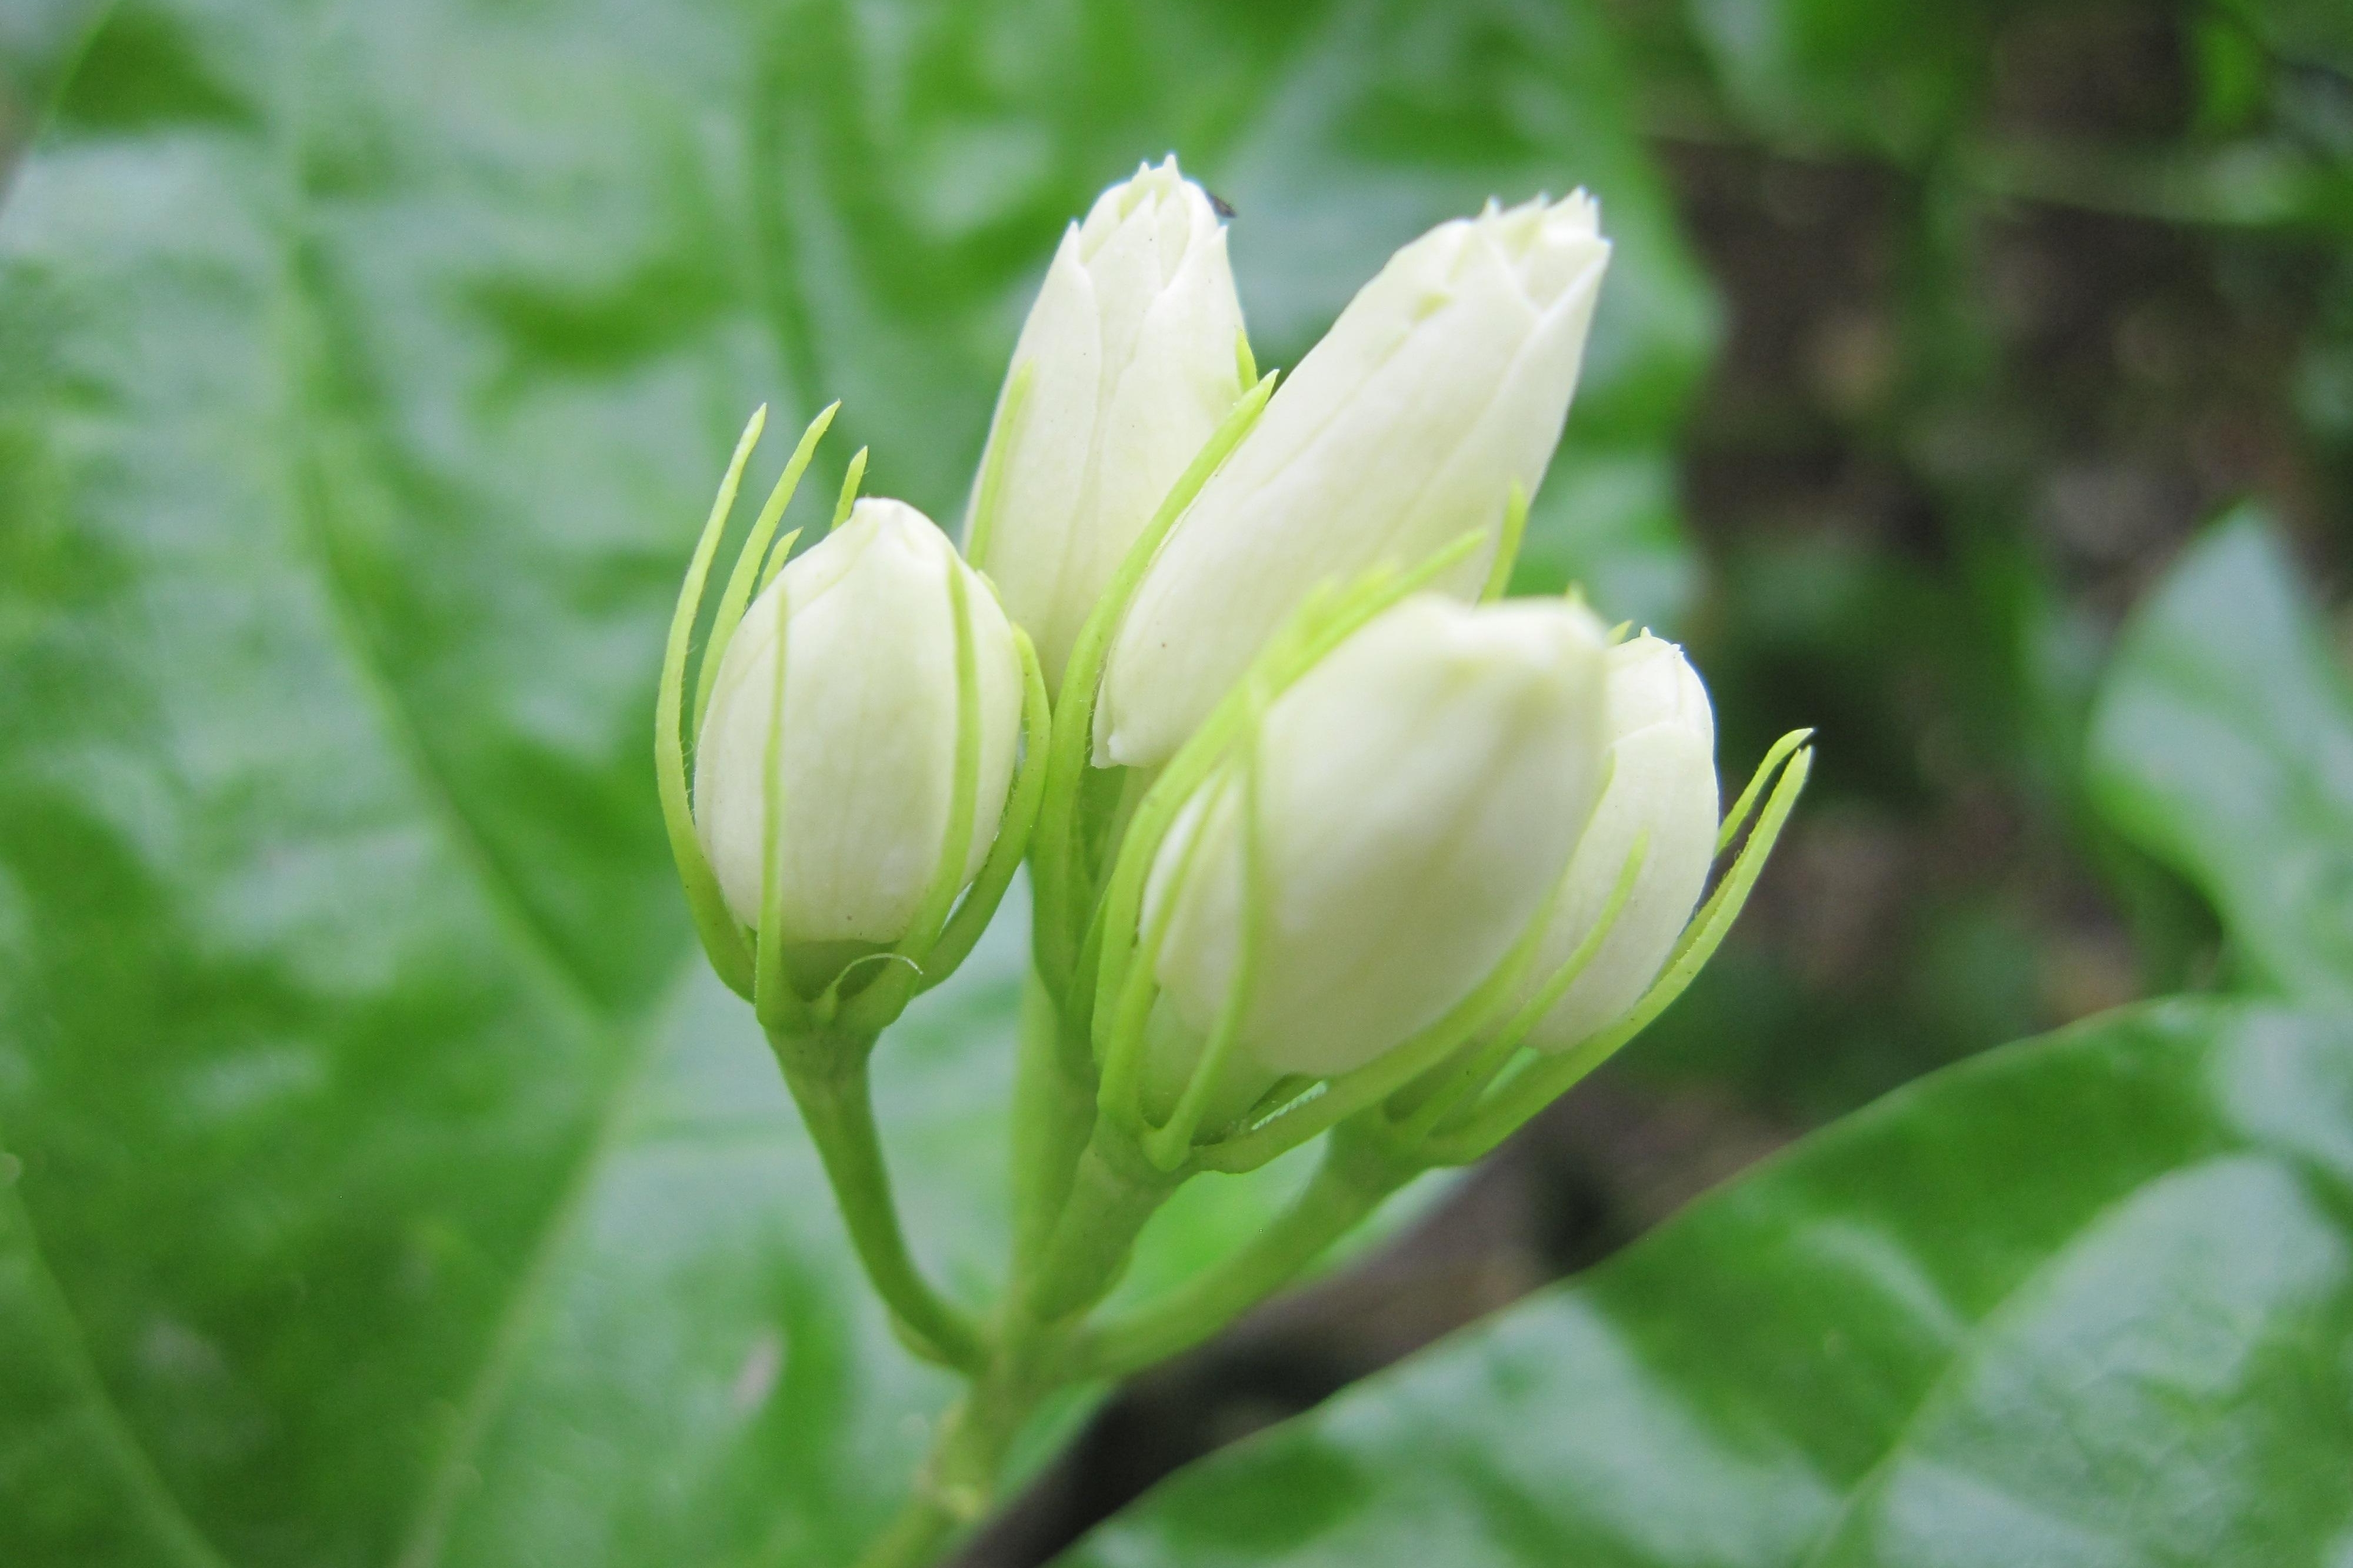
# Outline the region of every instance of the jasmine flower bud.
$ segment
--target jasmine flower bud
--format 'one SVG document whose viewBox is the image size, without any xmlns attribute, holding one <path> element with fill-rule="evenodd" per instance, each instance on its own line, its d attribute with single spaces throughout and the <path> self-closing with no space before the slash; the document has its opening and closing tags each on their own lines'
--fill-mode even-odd
<svg viewBox="0 0 2353 1568">
<path fill-rule="evenodd" d="M 1018 342 L 967 517 L 966 540 L 975 563 L 991 573 L 1014 619 L 1032 635 L 1050 689 L 1055 689 L 1088 613 L 1163 498 L 1242 391 L 1242 318 L 1228 260 L 1225 229 L 1202 189 L 1182 176 L 1174 155 L 1103 193 L 1085 219 L 1067 229 Z"/>
<path fill-rule="evenodd" d="M 942 531 L 917 510 L 892 500 L 860 500 L 840 528 L 787 565 L 752 604 L 723 653 L 701 733 L 692 784 L 694 830 L 730 911 L 747 927 L 760 924 L 769 779 L 768 749 L 779 709 L 777 660 L 782 657 L 781 741 L 775 774 L 781 807 L 776 843 L 784 942 L 892 944 L 913 927 L 941 860 L 955 793 L 959 702 L 957 642 L 949 574 L 963 577 L 979 696 L 978 787 L 969 844 L 955 847 L 963 882 L 979 871 L 1000 823 L 1015 763 L 1022 715 L 1022 672 L 1013 631 L 986 583 L 965 564 Z"/>
<path fill-rule="evenodd" d="M 1111 647 L 1093 735 L 1099 764 L 1155 765 L 1171 756 L 1314 584 L 1352 579 L 1376 563 L 1416 564 L 1472 531 L 1488 530 L 1490 544 L 1455 565 L 1439 587 L 1468 598 L 1488 579 L 1514 487 L 1532 497 L 1560 437 L 1609 247 L 1599 232 L 1598 206 L 1581 192 L 1554 205 L 1540 201 L 1444 224 L 1398 251 L 1275 394 L 1256 428 L 1193 502 L 1147 573 Z"/>
<path fill-rule="evenodd" d="M 1535 1025 L 1526 1042 L 1539 1050 L 1562 1050 L 1599 1031 L 1633 1006 L 1662 968 L 1705 888 L 1719 827 L 1712 709 L 1703 684 L 1677 646 L 1645 634 L 1609 652 L 1607 682 L 1609 769 L 1605 793 L 1575 851 L 1525 990 L 1532 994 L 1569 958 L 1602 917 L 1639 839 L 1644 844 L 1639 868 L 1612 925 L 1560 999 Z"/>
<path fill-rule="evenodd" d="M 1145 929 L 1166 920 L 1153 972 L 1160 988 L 1146 1079 L 1179 1083 L 1248 970 L 1229 1071 L 1241 1089 L 1217 1097 L 1229 1110 L 1282 1074 L 1338 1075 L 1380 1056 L 1442 1016 L 1498 968 L 1558 881 L 1594 802 L 1603 746 L 1605 632 L 1583 606 L 1562 601 L 1517 601 L 1474 608 L 1421 594 L 1382 614 L 1310 669 L 1269 706 L 1240 763 L 1215 775 L 1184 806 L 1155 855 L 1143 904 Z"/>
</svg>

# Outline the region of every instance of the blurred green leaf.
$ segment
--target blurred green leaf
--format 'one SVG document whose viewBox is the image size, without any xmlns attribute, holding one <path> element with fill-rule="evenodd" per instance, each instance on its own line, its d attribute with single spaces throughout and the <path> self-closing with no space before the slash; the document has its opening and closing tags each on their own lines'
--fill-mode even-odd
<svg viewBox="0 0 2353 1568">
<path fill-rule="evenodd" d="M 2198 18 L 2189 38 L 2196 69 L 2197 130 L 2209 137 L 2239 132 L 2256 121 L 2263 107 L 2270 84 L 2270 60 L 2253 32 L 2218 9 Z"/>
<path fill-rule="evenodd" d="M 2099 696 L 2087 751 L 2094 797 L 2119 830 L 2192 880 L 2216 904 L 2237 952 L 2257 984 L 2316 1001 L 2353 999 L 2353 695 L 2265 516 L 2250 507 L 2225 518 L 2192 546 L 2126 626 Z"/>
<path fill-rule="evenodd" d="M 1556 1289 L 1182 1476 L 1113 1523 L 1067 1562 L 1111 1568 L 1426 1564 L 1613 1568 L 2195 1563 L 2215 1568 L 2334 1561 L 2353 1522 L 2353 1024 L 2336 1018 L 2211 1000 L 2155 1005 L 1997 1052 L 1897 1092 L 1698 1205 L 1579 1283 Z"/>
<path fill-rule="evenodd" d="M 2353 15 L 2336 0 L 2223 0 L 2225 9 L 2241 18 L 2266 46 L 2291 60 L 2309 62 L 2346 74 L 2353 74 Z"/>
<path fill-rule="evenodd" d="M 1955 0 L 1933 5 L 1890 5 L 1872 0 L 1687 0 L 1691 19 L 1731 100 L 1745 119 L 1767 138 L 1860 150 L 1908 162 L 1920 161 L 1957 127 L 1970 109 L 1987 73 L 1991 41 L 2001 7 L 1987 0 Z"/>
<path fill-rule="evenodd" d="M 1612 622 L 1626 620 L 1671 638 L 1683 635 L 1699 587 L 1700 572 L 1684 538 L 1672 454 L 1651 445 L 1620 446 L 1579 440 L 1567 444 L 1531 509 L 1524 547 L 1511 586 L 1519 594 L 1557 593 L 1574 584 L 1581 586 L 1595 607 Z"/>
<path fill-rule="evenodd" d="M 4 194 L 15 165 L 37 128 L 69 68 L 75 50 L 101 10 L 102 0 L 16 0 L 0 11 L 0 194 Z"/>
<path fill-rule="evenodd" d="M 28 1564 L 822 1563 L 846 1557 L 902 1489 L 950 1384 L 889 1342 L 747 1011 L 702 973 L 666 861 L 647 753 L 659 641 L 692 532 L 744 415 L 765 398 L 787 426 L 836 394 L 849 401 L 821 468 L 871 440 L 873 488 L 955 516 L 1022 309 L 1062 224 L 1103 183 L 1172 146 L 1240 208 L 1232 248 L 1263 338 L 1293 357 L 1396 243 L 1486 196 L 1592 184 L 1622 243 L 1581 409 L 1609 464 L 1656 468 L 1708 341 L 1707 299 L 1611 90 L 1608 43 L 1585 15 L 1491 0 L 1455 8 L 840 5 L 233 5 L 121 0 L 0 216 L 0 1562 Z M 879 1090 L 913 1231 L 955 1291 L 974 1295 L 1003 1247 L 1001 1142 L 1020 916 L 1010 909 L 987 947 L 883 1047 Z M 1135 1286 L 1175 1278 L 1279 1198 L 1289 1170 L 1201 1185 L 1147 1236 Z M 1653 492 L 1651 557 L 1678 551 Z"/>
</svg>

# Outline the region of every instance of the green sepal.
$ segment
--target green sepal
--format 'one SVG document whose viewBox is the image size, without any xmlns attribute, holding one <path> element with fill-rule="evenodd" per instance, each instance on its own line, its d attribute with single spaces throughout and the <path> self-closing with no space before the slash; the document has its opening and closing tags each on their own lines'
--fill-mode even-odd
<svg viewBox="0 0 2353 1568">
<path fill-rule="evenodd" d="M 839 400 L 820 411 L 806 428 L 745 539 L 722 595 L 698 675 L 693 712 L 694 731 L 700 735 L 723 658 L 739 626 L 762 573 L 763 563 L 769 557 L 768 546 L 819 441 L 841 405 Z M 790 550 L 789 539 L 775 554 L 779 560 Z M 731 510 L 734 495 L 729 491 L 728 506 Z"/>
<path fill-rule="evenodd" d="M 1719 857 L 1731 847 L 1747 823 L 1759 796 L 1785 760 L 1809 741 L 1814 732 L 1811 728 L 1802 728 L 1786 733 L 1771 745 L 1720 826 L 1715 852 Z"/>
<path fill-rule="evenodd" d="M 1509 585 L 1525 535 L 1531 503 L 1525 489 L 1515 479 L 1510 486 L 1496 552 L 1479 598 L 1482 603 L 1492 602 L 1502 597 Z"/>
<path fill-rule="evenodd" d="M 761 573 L 755 593 L 765 591 L 781 572 L 790 559 L 793 550 L 804 530 L 795 529 L 785 533 L 776 541 Z"/>
<path fill-rule="evenodd" d="M 687 668 L 692 635 L 710 572 L 749 458 L 765 426 L 767 405 L 762 405 L 751 416 L 735 447 L 683 580 L 669 632 L 657 701 L 655 752 L 659 795 L 670 844 L 696 930 L 713 969 L 730 988 L 749 998 L 754 980 L 753 953 L 726 904 L 700 844 L 692 818 L 683 731 Z"/>
<path fill-rule="evenodd" d="M 847 468 L 828 531 L 839 529 L 848 519 L 858 499 L 870 454 L 869 447 L 861 447 L 853 455 Z"/>
<path fill-rule="evenodd" d="M 1005 471 L 1033 377 L 1033 363 L 1025 361 L 1012 371 L 992 421 L 964 547 L 965 557 L 976 569 L 987 569 L 987 552 L 1001 502 Z"/>
</svg>

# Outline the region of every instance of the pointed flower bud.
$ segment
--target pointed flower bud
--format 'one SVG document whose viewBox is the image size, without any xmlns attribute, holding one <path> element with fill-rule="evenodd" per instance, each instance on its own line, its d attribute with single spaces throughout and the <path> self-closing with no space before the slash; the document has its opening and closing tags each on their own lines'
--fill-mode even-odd
<svg viewBox="0 0 2353 1568">
<path fill-rule="evenodd" d="M 1160 989 L 1147 1080 L 1181 1080 L 1240 984 L 1247 984 L 1228 1075 L 1244 1088 L 1219 1098 L 1229 1111 L 1282 1074 L 1338 1075 L 1372 1060 L 1441 1018 L 1499 967 L 1544 904 L 1594 803 L 1602 742 L 1605 632 L 1587 610 L 1565 601 L 1517 601 L 1474 609 L 1423 594 L 1386 611 L 1302 677 L 1268 707 L 1254 740 L 1255 782 L 1239 765 L 1216 775 L 1185 806 L 1156 852 L 1145 898 L 1145 927 L 1166 921 L 1154 971 Z"/>
<path fill-rule="evenodd" d="M 978 872 L 997 830 L 1014 767 L 1022 716 L 1022 669 L 1014 634 L 988 588 L 959 558 L 943 532 L 917 510 L 892 500 L 860 500 L 840 528 L 787 565 L 754 602 L 723 654 L 701 734 L 693 781 L 693 826 L 729 909 L 746 927 L 761 921 L 770 740 L 778 710 L 778 659 L 782 656 L 782 733 L 775 775 L 781 800 L 776 844 L 783 941 L 788 944 L 893 943 L 912 928 L 939 868 L 955 791 L 959 696 L 956 626 L 949 574 L 962 574 L 979 693 L 978 787 L 969 845 L 958 847 L 961 881 Z"/>
<path fill-rule="evenodd" d="M 1499 538 L 1514 489 L 1532 497 L 1560 437 L 1608 255 L 1594 201 L 1580 192 L 1556 205 L 1539 201 L 1441 225 L 1396 253 L 1275 394 L 1258 426 L 1191 505 L 1145 576 L 1113 644 L 1095 721 L 1097 763 L 1152 766 L 1169 758 L 1314 584 L 1349 580 L 1380 562 L 1411 566 L 1477 529 Z M 1486 581 L 1498 552 L 1493 542 L 1458 564 L 1439 586 L 1468 598 Z"/>
<path fill-rule="evenodd" d="M 1084 220 L 1067 229 L 1018 342 L 966 521 L 971 559 L 997 582 L 1010 615 L 1032 635 L 1050 689 L 1055 689 L 1085 618 L 1159 502 L 1243 390 L 1242 318 L 1227 257 L 1226 231 L 1201 187 L 1183 177 L 1174 155 L 1103 193 Z"/>
<path fill-rule="evenodd" d="M 1639 839 L 1643 857 L 1609 931 L 1561 997 L 1535 1024 L 1526 1041 L 1538 1050 L 1562 1050 L 1599 1032 L 1633 1006 L 1661 971 L 1704 891 L 1716 847 L 1718 808 L 1712 712 L 1706 691 L 1679 647 L 1645 633 L 1609 652 L 1607 686 L 1610 765 L 1604 795 L 1576 849 L 1526 987 L 1530 994 L 1568 961 L 1609 906 Z"/>
</svg>

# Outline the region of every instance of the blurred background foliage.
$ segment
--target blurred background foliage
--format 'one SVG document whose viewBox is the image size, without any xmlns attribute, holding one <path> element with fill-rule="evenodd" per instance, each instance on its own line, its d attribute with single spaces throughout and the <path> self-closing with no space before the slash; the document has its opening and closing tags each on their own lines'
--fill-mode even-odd
<svg viewBox="0 0 2353 1568">
<path fill-rule="evenodd" d="M 1059 1506 L 1083 1519 L 1178 1460 L 1618 1243 L 1712 1177 L 1928 1069 L 2134 998 L 2243 979 L 2212 902 L 2101 800 L 2084 757 L 2095 686 L 2123 620 L 2210 519 L 2244 502 L 2320 605 L 2341 606 L 2353 553 L 2353 10 L 2336 0 L 1974 0 L 1915 7 L 1852 0 L 1245 0 L 558 5 L 251 6 L 14 0 L 0 10 L 0 172 L 17 164 L 35 256 L 0 286 L 53 290 L 58 309 L 0 310 L 0 379 L 66 410 L 0 427 L 0 566 L 19 593 L 1 630 L 104 602 L 120 563 L 88 547 L 58 444 L 89 440 L 104 374 L 179 365 L 157 402 L 214 395 L 195 358 L 244 341 L 142 325 L 97 373 L 75 345 L 95 315 L 219 302 L 208 274 L 174 296 L 133 265 L 85 292 L 40 247 L 87 229 L 118 258 L 142 219 L 214 246 L 212 197 L 171 209 L 180 131 L 252 138 L 254 182 L 274 177 L 290 94 L 307 113 L 292 179 L 315 210 L 297 268 L 314 299 L 322 482 L 351 493 L 324 545 L 393 698 L 428 715 L 415 738 L 554 962 L 616 1017 L 654 1006 L 685 948 L 638 748 L 654 641 L 691 529 L 744 409 L 765 396 L 792 415 L 840 395 L 846 444 L 873 443 L 872 489 L 955 516 L 1011 336 L 1060 226 L 1105 183 L 1169 149 L 1234 207 L 1232 250 L 1261 363 L 1290 365 L 1395 244 L 1485 197 L 1589 185 L 1620 247 L 1567 442 L 1537 504 L 1521 587 L 1585 582 L 1602 608 L 1687 640 L 1716 696 L 1723 767 L 1736 777 L 1787 727 L 1820 730 L 1817 782 L 1736 938 L 1690 996 L 1488 1191 L 1494 1243 L 1436 1307 L 1349 1298 L 1298 1332 L 1356 1336 L 1311 1373 L 1250 1344 L 1105 1414 Z M 586 1088 L 531 1112 L 575 1142 L 617 1065 L 593 1044 L 575 1062 Z M 371 1559 L 393 1536 L 365 1487 L 337 1547 Z M 216 1531 L 266 1541 L 270 1513 L 319 1496 L 216 1509 Z M 61 1271 L 113 1210 L 62 1217 Z M 517 1192 L 554 1191 L 555 1160 L 517 1154 Z M 124 1284 L 111 1260 L 68 1289 L 85 1304 Z M 19 692 L 10 747 L 57 714 Z M 0 1102 L 20 1149 L 48 1138 L 16 1102 Z M 185 976 L 157 1009 L 216 997 Z M 2326 626 L 2340 665 L 2353 635 L 2341 607 Z M 195 427 L 165 458 L 211 454 Z"/>
<path fill-rule="evenodd" d="M 2206 913 L 2086 809 L 2079 760 L 2090 689 L 2117 622 L 2201 522 L 2232 500 L 2262 498 L 2322 593 L 2337 598 L 2348 551 L 2353 123 L 2345 13 L 2332 6 L 1754 5 L 1620 8 L 1649 128 L 1694 241 L 1729 302 L 1730 335 L 1682 447 L 1683 496 L 1709 588 L 1686 628 L 1704 655 L 1736 758 L 1785 723 L 1817 722 L 1831 739 L 1812 809 L 1736 951 L 1641 1055 L 1644 1067 L 1727 1076 L 1810 1121 L 1944 1060 L 2129 998 L 2212 981 L 2218 959 Z"/>
</svg>

